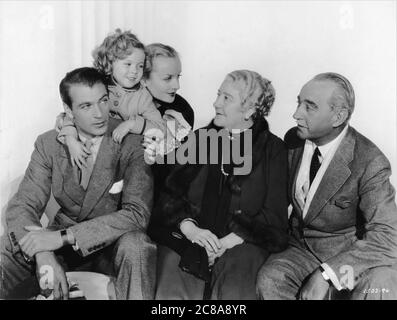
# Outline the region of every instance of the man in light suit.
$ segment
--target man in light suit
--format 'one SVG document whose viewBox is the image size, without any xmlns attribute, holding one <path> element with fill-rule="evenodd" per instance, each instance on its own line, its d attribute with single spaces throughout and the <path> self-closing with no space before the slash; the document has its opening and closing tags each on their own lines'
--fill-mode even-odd
<svg viewBox="0 0 397 320">
<path fill-rule="evenodd" d="M 352 299 L 397 299 L 397 212 L 395 200 L 395 192 L 389 180 L 391 170 L 389 162 L 382 152 L 370 141 L 350 126 L 348 122 L 353 111 L 355 98 L 353 89 L 349 81 L 343 76 L 333 73 L 324 73 L 316 76 L 303 87 L 298 97 L 298 107 L 293 117 L 297 120 L 297 127 L 287 133 L 286 140 L 289 150 L 289 164 L 290 174 L 289 193 L 293 208 L 290 220 L 290 243 L 286 251 L 272 256 L 260 270 L 257 280 L 257 289 L 260 299 L 321 299 L 341 296 Z"/>
<path fill-rule="evenodd" d="M 6 212 L 6 234 L 1 238 L 0 282 L 1 298 L 23 298 L 36 293 L 35 289 L 52 288 L 55 299 L 68 299 L 68 287 L 65 271 L 74 270 L 88 270 L 106 273 L 115 276 L 116 299 L 152 299 L 154 295 L 156 254 L 156 247 L 145 234 L 151 212 L 153 187 L 150 167 L 145 163 L 141 143 L 141 136 L 129 134 L 120 145 L 113 141 L 111 135 L 113 129 L 120 123 L 116 120 L 109 119 L 108 94 L 103 76 L 93 68 L 80 68 L 67 73 L 60 85 L 60 92 L 66 110 L 73 119 L 79 137 L 87 146 L 87 163 L 85 167 L 72 166 L 66 146 L 57 141 L 57 132 L 52 130 L 39 136 L 27 170 L 16 194 L 10 202 Z M 51 190 L 60 207 L 51 226 L 41 230 L 40 220 L 50 196 Z M 40 280 L 40 274 L 50 266 L 54 277 L 42 288 Z M 32 281 L 36 272 L 39 281 Z"/>
</svg>

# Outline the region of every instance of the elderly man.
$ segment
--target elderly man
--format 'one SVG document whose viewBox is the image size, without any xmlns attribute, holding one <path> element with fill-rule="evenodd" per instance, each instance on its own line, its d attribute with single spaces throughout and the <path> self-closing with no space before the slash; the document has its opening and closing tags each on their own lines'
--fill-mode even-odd
<svg viewBox="0 0 397 320">
<path fill-rule="evenodd" d="M 57 140 L 57 132 L 52 130 L 39 136 L 27 170 L 16 194 L 12 199 L 5 214 L 7 230 L 1 241 L 1 281 L 0 288 L 1 298 L 23 298 L 31 294 L 38 294 L 28 284 L 35 284 L 34 288 L 52 288 L 55 299 L 68 298 L 68 285 L 65 270 L 86 270 L 103 272 L 115 276 L 116 299 L 150 299 L 154 298 L 156 247 L 145 234 L 152 204 L 152 178 L 150 168 L 144 161 L 140 135 L 128 135 L 120 145 L 112 141 L 111 132 L 118 124 L 117 120 L 109 119 L 108 94 L 103 76 L 93 68 L 80 68 L 67 73 L 60 85 L 60 91 L 66 112 L 74 119 L 79 139 L 85 143 L 88 153 L 85 167 L 72 166 L 66 147 Z M 60 207 L 52 224 L 46 229 L 41 228 L 40 219 L 52 192 Z M 51 279 L 40 281 L 40 275 L 50 268 Z M 39 281 L 32 281 L 36 272 Z"/>
<path fill-rule="evenodd" d="M 397 211 L 395 201 L 395 192 L 389 181 L 391 170 L 389 162 L 382 152 L 370 141 L 350 126 L 348 122 L 353 111 L 355 98 L 352 86 L 345 77 L 334 73 L 324 73 L 316 76 L 303 87 L 298 97 L 298 106 L 294 116 L 297 122 L 297 127 L 287 133 L 286 140 L 289 150 L 289 164 L 290 174 L 289 193 L 293 208 L 290 220 L 290 244 L 286 251 L 272 256 L 260 270 L 257 280 L 257 291 L 261 299 L 321 299 L 328 298 L 327 292 L 337 293 L 344 292 L 343 296 L 353 299 L 397 299 Z M 341 297 L 339 293 L 329 297 Z"/>
</svg>

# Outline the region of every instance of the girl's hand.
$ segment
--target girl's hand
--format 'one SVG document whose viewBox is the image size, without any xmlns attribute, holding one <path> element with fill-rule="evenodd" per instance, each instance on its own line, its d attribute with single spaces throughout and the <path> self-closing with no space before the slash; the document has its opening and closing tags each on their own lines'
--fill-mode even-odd
<svg viewBox="0 0 397 320">
<path fill-rule="evenodd" d="M 69 150 L 72 166 L 77 165 L 81 170 L 83 166 L 87 168 L 86 160 L 87 156 L 91 154 L 90 150 L 89 150 L 80 142 L 75 138 L 70 136 L 67 136 L 65 141 L 67 146 Z"/>
<path fill-rule="evenodd" d="M 112 135 L 113 139 L 115 142 L 120 144 L 125 136 L 127 134 L 128 134 L 131 129 L 135 123 L 135 121 L 129 120 L 123 122 L 113 131 Z"/>
<path fill-rule="evenodd" d="M 145 157 L 145 159 L 148 164 L 152 164 L 154 163 L 157 156 L 158 142 L 159 139 L 155 137 L 149 137 L 145 135 L 143 139 L 142 145 L 144 149 Z"/>
<path fill-rule="evenodd" d="M 56 123 L 55 128 L 57 132 L 60 132 L 63 126 L 65 115 L 66 117 L 66 113 L 64 112 L 60 113 L 56 118 Z"/>
<path fill-rule="evenodd" d="M 217 236 L 207 229 L 203 229 L 196 226 L 193 222 L 189 221 L 185 221 L 181 223 L 180 230 L 186 237 L 189 240 L 193 243 L 197 243 L 199 245 L 203 247 L 209 252 L 213 253 L 217 253 L 222 247 L 221 243 Z"/>
</svg>

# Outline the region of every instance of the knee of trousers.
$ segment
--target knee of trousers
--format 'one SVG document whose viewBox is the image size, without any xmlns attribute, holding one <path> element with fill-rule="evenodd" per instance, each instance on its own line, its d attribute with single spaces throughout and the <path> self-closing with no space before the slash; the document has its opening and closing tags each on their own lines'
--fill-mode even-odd
<svg viewBox="0 0 397 320">
<path fill-rule="evenodd" d="M 117 241 L 114 249 L 115 259 L 115 263 L 118 264 L 122 261 L 133 262 L 139 261 L 141 259 L 148 259 L 156 256 L 156 246 L 150 239 L 147 234 L 141 231 L 135 231 L 126 233 L 120 237 Z"/>
<path fill-rule="evenodd" d="M 235 277 L 237 271 L 238 275 L 240 272 L 242 277 L 246 276 L 242 273 L 251 273 L 252 271 L 257 272 L 259 267 L 265 261 L 264 257 L 262 261 L 262 256 L 258 249 L 254 250 L 248 246 L 244 246 L 246 247 L 236 248 L 236 247 L 228 251 L 215 263 L 212 274 L 217 276 L 222 275 L 233 274 L 233 277 Z M 242 252 L 243 249 L 246 252 Z"/>
<path fill-rule="evenodd" d="M 257 290 L 263 296 L 270 288 L 274 288 L 278 284 L 285 281 L 285 274 L 280 267 L 280 266 L 274 263 L 265 263 L 260 269 L 257 276 L 257 280 L 256 284 Z"/>
<path fill-rule="evenodd" d="M 15 284 L 11 284 L 10 281 L 8 274 L 12 266 L 9 262 L 8 255 L 9 257 L 8 253 L 3 250 L 0 253 L 0 299 L 6 299 L 7 297 L 8 290 Z"/>
<path fill-rule="evenodd" d="M 389 288 L 396 292 L 397 288 L 397 269 L 394 267 L 383 266 L 381 267 L 376 267 L 371 269 L 363 276 L 361 280 L 359 279 L 355 290 L 365 289 L 370 288 Z M 389 287 L 393 286 L 393 288 Z"/>
<path fill-rule="evenodd" d="M 0 253 L 0 299 L 6 299 L 9 291 L 13 289 L 21 280 L 28 277 L 34 273 L 33 265 L 27 264 L 23 259 L 21 254 L 15 255 L 2 243 Z M 1 237 L 0 241 L 4 240 Z"/>
</svg>

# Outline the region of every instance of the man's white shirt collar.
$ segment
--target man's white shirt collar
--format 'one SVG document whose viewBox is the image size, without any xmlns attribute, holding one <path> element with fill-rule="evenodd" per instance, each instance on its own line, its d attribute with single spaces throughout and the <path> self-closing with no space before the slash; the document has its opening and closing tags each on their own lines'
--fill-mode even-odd
<svg viewBox="0 0 397 320">
<path fill-rule="evenodd" d="M 306 215 L 314 195 L 323 177 L 326 170 L 342 140 L 345 136 L 348 129 L 348 125 L 346 125 L 339 135 L 331 141 L 324 145 L 318 146 L 321 156 L 319 157 L 321 165 L 310 187 L 309 177 L 311 160 L 315 149 L 317 145 L 311 141 L 306 140 L 303 155 L 296 182 L 295 193 L 295 197 L 303 212 L 303 218 Z"/>
</svg>

